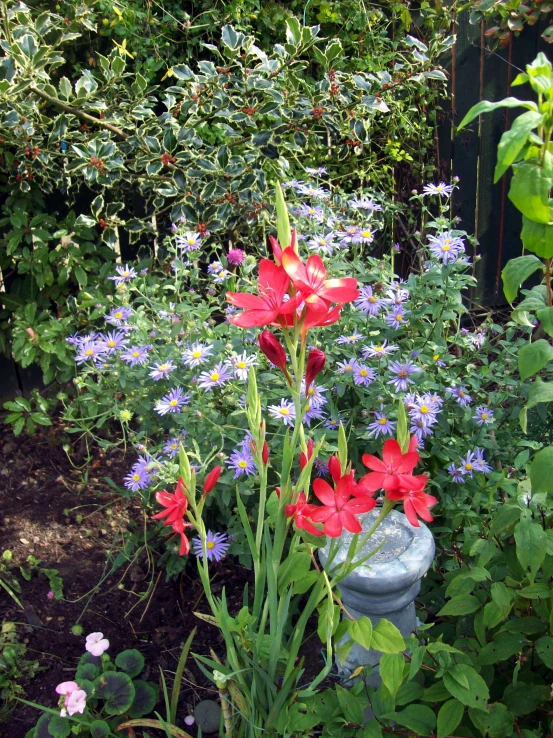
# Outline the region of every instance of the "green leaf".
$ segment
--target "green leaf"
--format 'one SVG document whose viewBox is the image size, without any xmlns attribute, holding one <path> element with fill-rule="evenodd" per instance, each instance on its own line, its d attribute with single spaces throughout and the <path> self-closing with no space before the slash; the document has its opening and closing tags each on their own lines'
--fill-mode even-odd
<svg viewBox="0 0 553 738">
<path fill-rule="evenodd" d="M 529 276 L 539 269 L 543 269 L 543 263 L 536 257 L 532 255 L 525 255 L 508 261 L 502 272 L 503 286 L 505 297 L 511 305 L 516 298 L 519 288 Z"/>
<path fill-rule="evenodd" d="M 451 699 L 444 703 L 439 710 L 437 718 L 437 738 L 445 738 L 450 735 L 452 735 L 459 724 L 462 718 L 464 711 L 464 707 L 462 703 L 455 699 Z"/>
<path fill-rule="evenodd" d="M 548 307 L 537 311 L 536 316 L 540 322 L 543 329 L 549 336 L 553 336 L 553 307 Z"/>
<path fill-rule="evenodd" d="M 547 537 L 545 532 L 540 524 L 533 522 L 531 510 L 524 510 L 521 515 L 521 519 L 515 528 L 514 534 L 516 545 L 516 552 L 519 562 L 524 570 L 529 573 L 532 582 L 546 555 L 547 543 Z M 549 467 L 549 475 L 550 473 L 551 467 Z"/>
<path fill-rule="evenodd" d="M 279 243 L 282 249 L 287 248 L 291 243 L 291 232 L 288 212 L 282 189 L 280 183 L 278 181 L 275 187 L 275 206 L 277 218 L 277 235 Z"/>
<path fill-rule="evenodd" d="M 521 239 L 525 249 L 532 252 L 542 258 L 551 258 L 553 255 L 553 225 L 536 222 L 523 215 L 522 224 Z"/>
<path fill-rule="evenodd" d="M 524 380 L 540 371 L 553 359 L 553 347 L 546 339 L 538 339 L 538 340 L 528 344 L 520 348 L 518 356 L 518 362 L 521 379 Z"/>
<path fill-rule="evenodd" d="M 129 676 L 121 672 L 108 671 L 97 678 L 94 684 L 95 688 L 95 696 L 105 700 L 104 708 L 107 714 L 112 715 L 117 715 L 125 713 L 129 710 L 133 702 L 135 694 L 135 688 Z"/>
<path fill-rule="evenodd" d="M 537 112 L 538 110 L 536 103 L 528 101 L 523 101 L 513 97 L 508 97 L 501 101 L 497 102 L 481 101 L 472 107 L 465 116 L 457 128 L 458 132 L 460 130 L 477 117 L 482 114 L 496 109 L 502 107 L 512 108 L 519 107 L 523 107 Z"/>
<path fill-rule="evenodd" d="M 489 690 L 483 678 L 478 674 L 474 668 L 465 664 L 458 664 L 451 667 L 444 673 L 443 680 L 444 685 L 450 694 L 466 706 L 480 709 L 484 708 L 489 698 Z"/>
<path fill-rule="evenodd" d="M 372 641 L 372 648 L 382 652 L 392 654 L 399 653 L 405 650 L 405 645 L 403 637 L 398 628 L 389 621 L 385 619 L 381 619 L 373 630 Z"/>
<path fill-rule="evenodd" d="M 516 715 L 526 715 L 534 712 L 539 704 L 545 702 L 550 703 L 550 698 L 551 688 L 548 686 L 543 686 L 536 684 L 530 684 L 519 681 L 515 684 L 509 684 L 506 688 L 503 697 L 504 704 Z"/>
<path fill-rule="evenodd" d="M 128 674 L 131 678 L 135 677 L 143 671 L 145 662 L 143 655 L 137 649 L 128 649 L 118 654 L 115 660 L 116 665 Z"/>
<path fill-rule="evenodd" d="M 450 600 L 437 614 L 440 616 L 447 615 L 452 615 L 457 616 L 470 614 L 482 607 L 480 602 L 474 595 L 457 595 Z"/>
<path fill-rule="evenodd" d="M 348 621 L 348 632 L 353 640 L 364 648 L 368 650 L 371 648 L 372 634 L 373 629 L 371 620 L 367 616 L 363 616 L 355 621 Z"/>
<path fill-rule="evenodd" d="M 436 724 L 436 717 L 432 709 L 425 705 L 414 704 L 408 706 L 402 711 L 395 713 L 393 720 L 401 725 L 406 727 L 421 736 L 430 736 L 434 731 Z"/>
<path fill-rule="evenodd" d="M 482 666 L 487 665 L 492 665 L 500 661 L 505 661 L 514 655 L 521 652 L 525 639 L 520 635 L 503 633 L 496 636 L 493 642 L 486 644 L 478 654 L 477 663 Z"/>
<path fill-rule="evenodd" d="M 294 16 L 291 16 L 286 19 L 286 37 L 288 43 L 296 46 L 300 44 L 302 39 L 302 33 L 300 24 L 298 19 Z"/>
<path fill-rule="evenodd" d="M 494 174 L 494 182 L 497 182 L 512 163 L 517 159 L 525 144 L 531 131 L 539 125 L 542 120 L 542 115 L 535 111 L 529 111 L 520 115 L 514 120 L 510 130 L 504 132 L 499 143 L 497 153 L 497 162 Z"/>
<path fill-rule="evenodd" d="M 533 458 L 530 467 L 530 478 L 533 494 L 553 492 L 553 476 L 551 472 L 553 468 L 553 446 L 548 446 L 537 453 Z"/>
<path fill-rule="evenodd" d="M 141 680 L 134 680 L 133 683 L 135 690 L 135 696 L 132 705 L 127 714 L 132 718 L 140 718 L 152 712 L 157 700 L 157 696 L 155 688 L 150 684 Z"/>
<path fill-rule="evenodd" d="M 230 25 L 225 25 L 222 30 L 222 43 L 228 48 L 232 50 L 236 50 L 240 45 L 241 41 L 243 38 L 242 34 L 237 33 L 234 28 Z"/>
<path fill-rule="evenodd" d="M 508 196 L 511 201 L 520 212 L 530 220 L 538 223 L 547 224 L 551 221 L 551 210 L 549 202 L 549 192 L 551 188 L 551 179 L 544 172 L 542 167 L 529 161 L 513 165 L 513 175 Z M 529 248 L 526 244 L 523 237 L 524 248 Z"/>
<path fill-rule="evenodd" d="M 513 730 L 514 717 L 512 713 L 508 711 L 504 704 L 500 703 L 495 703 L 487 706 L 486 710 L 474 709 L 469 709 L 469 717 L 481 733 L 492 738 L 504 738 L 511 735 Z"/>
<path fill-rule="evenodd" d="M 553 638 L 549 636 L 544 636 L 536 641 L 535 646 L 535 650 L 545 665 L 552 670 L 553 666 Z"/>
<path fill-rule="evenodd" d="M 70 735 L 71 729 L 71 725 L 70 721 L 65 718 L 58 716 L 51 716 L 48 726 L 48 733 L 55 738 L 66 738 Z"/>
<path fill-rule="evenodd" d="M 553 402 L 553 382 L 543 382 L 539 377 L 530 387 L 527 404 L 529 409 L 542 402 Z"/>
<path fill-rule="evenodd" d="M 104 738 L 110 734 L 110 729 L 109 724 L 102 720 L 94 720 L 89 726 L 91 738 Z"/>
<path fill-rule="evenodd" d="M 362 725 L 364 718 L 363 710 L 359 701 L 354 694 L 337 684 L 335 687 L 340 705 L 347 721 L 358 725 Z"/>
<path fill-rule="evenodd" d="M 403 672 L 405 661 L 402 653 L 384 653 L 379 664 L 379 671 L 382 681 L 387 688 L 391 695 L 395 698 L 397 692 L 403 681 Z"/>
</svg>

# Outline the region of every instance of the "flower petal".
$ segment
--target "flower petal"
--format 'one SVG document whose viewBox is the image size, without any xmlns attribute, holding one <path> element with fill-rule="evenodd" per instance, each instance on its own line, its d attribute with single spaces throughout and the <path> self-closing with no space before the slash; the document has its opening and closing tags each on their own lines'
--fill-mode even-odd
<svg viewBox="0 0 553 738">
<path fill-rule="evenodd" d="M 336 500 L 334 491 L 330 485 L 324 480 L 320 478 L 316 478 L 313 482 L 313 490 L 318 499 L 326 506 L 336 507 Z"/>
</svg>

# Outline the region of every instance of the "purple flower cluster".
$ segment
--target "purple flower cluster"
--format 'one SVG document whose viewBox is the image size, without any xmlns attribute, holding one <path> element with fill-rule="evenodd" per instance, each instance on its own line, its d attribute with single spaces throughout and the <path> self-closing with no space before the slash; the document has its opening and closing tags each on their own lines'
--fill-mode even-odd
<svg viewBox="0 0 553 738">
<path fill-rule="evenodd" d="M 256 466 L 253 458 L 251 446 L 251 436 L 248 432 L 245 437 L 237 449 L 234 450 L 226 463 L 229 468 L 234 471 L 234 480 L 244 474 L 249 476 L 254 474 L 256 470 Z"/>
<path fill-rule="evenodd" d="M 396 361 L 391 361 L 389 365 L 389 369 L 394 375 L 386 384 L 391 385 L 398 391 L 407 392 L 409 384 L 413 384 L 414 380 L 410 376 L 418 370 L 418 369 L 412 361 L 408 360 L 403 363 Z"/>
<path fill-rule="evenodd" d="M 378 438 L 381 436 L 390 436 L 394 434 L 397 423 L 389 419 L 388 414 L 384 412 L 383 405 L 380 410 L 373 413 L 374 420 L 367 427 L 370 437 L 374 438 Z"/>
<path fill-rule="evenodd" d="M 226 533 L 214 533 L 209 529 L 206 534 L 206 552 L 207 560 L 219 562 L 226 554 L 230 545 L 229 538 Z M 195 555 L 203 559 L 203 548 L 201 538 L 194 538 L 192 541 L 192 550 Z"/>
<path fill-rule="evenodd" d="M 146 488 L 152 483 L 152 478 L 156 472 L 157 463 L 150 457 L 139 457 L 137 461 L 132 467 L 129 473 L 124 480 L 125 487 L 133 492 L 137 492 Z"/>
<path fill-rule="evenodd" d="M 165 395 L 155 404 L 154 409 L 158 414 L 163 415 L 170 413 L 180 413 L 183 406 L 187 405 L 190 401 L 191 397 L 189 393 L 185 393 L 179 386 Z"/>
<path fill-rule="evenodd" d="M 466 478 L 472 478 L 475 472 L 490 473 L 493 468 L 484 460 L 484 450 L 480 448 L 475 448 L 474 451 L 468 451 L 465 457 L 460 459 L 458 463 L 451 463 L 447 469 L 454 482 L 459 483 L 465 483 Z"/>
<path fill-rule="evenodd" d="M 215 387 L 220 387 L 233 378 L 230 365 L 225 362 L 220 362 L 210 370 L 200 373 L 198 384 L 199 387 L 208 391 L 212 390 Z"/>
<path fill-rule="evenodd" d="M 447 231 L 434 236 L 428 236 L 429 246 L 429 250 L 432 256 L 438 260 L 443 264 L 451 264 L 457 262 L 460 257 L 464 255 L 465 251 L 463 239 L 454 235 L 452 231 Z"/>
<path fill-rule="evenodd" d="M 406 396 L 404 400 L 411 423 L 410 432 L 415 435 L 420 442 L 433 433 L 432 428 L 437 422 L 443 403 L 443 399 L 437 395 L 427 394 L 421 395 L 413 393 Z"/>
<path fill-rule="evenodd" d="M 455 386 L 445 389 L 449 394 L 456 399 L 459 405 L 463 408 L 470 404 L 472 401 L 472 397 L 468 393 L 466 387 L 462 386 L 464 385 Z"/>
</svg>

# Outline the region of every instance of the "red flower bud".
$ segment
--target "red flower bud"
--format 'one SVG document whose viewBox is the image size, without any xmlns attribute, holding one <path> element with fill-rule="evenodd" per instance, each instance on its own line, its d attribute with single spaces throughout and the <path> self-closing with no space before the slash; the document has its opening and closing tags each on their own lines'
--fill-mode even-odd
<svg viewBox="0 0 553 738">
<path fill-rule="evenodd" d="M 204 497 L 213 489 L 217 482 L 221 473 L 222 467 L 218 465 L 211 470 L 207 476 L 204 482 L 203 491 Z"/>
<path fill-rule="evenodd" d="M 307 444 L 307 454 L 301 451 L 300 458 L 300 468 L 303 472 L 303 470 L 313 455 L 313 442 L 310 438 Z"/>
<path fill-rule="evenodd" d="M 280 499 L 281 494 L 281 490 L 278 486 L 277 488 L 276 486 L 275 491 L 278 499 Z"/>
<path fill-rule="evenodd" d="M 338 482 L 342 476 L 341 467 L 339 460 L 336 456 L 332 456 L 329 458 L 328 467 L 331 475 L 334 481 Z"/>
<path fill-rule="evenodd" d="M 305 375 L 305 385 L 306 391 L 323 368 L 326 362 L 326 356 L 324 352 L 315 348 L 309 354 L 307 359 Z"/>
<path fill-rule="evenodd" d="M 269 448 L 267 442 L 268 441 L 264 441 L 262 452 L 262 461 L 265 466 L 268 464 L 269 452 Z"/>
<path fill-rule="evenodd" d="M 279 368 L 286 373 L 287 358 L 284 348 L 270 330 L 264 330 L 259 336 L 259 345 L 261 350 L 271 363 Z"/>
</svg>

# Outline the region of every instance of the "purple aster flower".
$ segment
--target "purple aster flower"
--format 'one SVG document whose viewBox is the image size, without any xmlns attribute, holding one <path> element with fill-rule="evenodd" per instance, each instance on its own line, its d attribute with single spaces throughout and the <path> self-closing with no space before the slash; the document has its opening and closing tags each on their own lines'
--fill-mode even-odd
<svg viewBox="0 0 553 738">
<path fill-rule="evenodd" d="M 432 400 L 432 396 L 428 394 L 410 396 L 403 399 L 408 409 L 408 415 L 414 423 L 421 422 L 427 428 L 437 422 L 437 414 L 441 411 L 440 406 Z"/>
<path fill-rule="evenodd" d="M 345 247 L 352 243 L 360 243 L 360 233 L 361 229 L 355 225 L 349 225 L 345 227 L 345 231 L 339 235 L 341 235 L 340 246 Z"/>
<path fill-rule="evenodd" d="M 170 413 L 180 413 L 183 406 L 189 403 L 191 397 L 180 388 L 173 389 L 154 405 L 154 409 L 158 414 L 163 415 Z"/>
<path fill-rule="evenodd" d="M 282 188 L 292 188 L 297 189 L 299 186 L 304 184 L 303 181 L 295 179 L 291 179 L 286 181 L 282 183 Z"/>
<path fill-rule="evenodd" d="M 467 451 L 466 457 L 461 459 L 459 469 L 463 475 L 472 478 L 474 471 L 477 471 L 474 464 L 475 460 L 475 454 L 471 451 Z"/>
<path fill-rule="evenodd" d="M 148 348 L 144 346 L 131 346 L 118 357 L 127 363 L 132 367 L 139 365 L 143 365 L 147 363 L 149 359 Z"/>
<path fill-rule="evenodd" d="M 246 350 L 240 355 L 232 356 L 230 360 L 235 376 L 242 381 L 247 381 L 249 370 L 252 366 L 256 366 L 258 362 L 255 356 L 253 355 L 248 356 Z"/>
<path fill-rule="evenodd" d="M 117 284 L 125 283 L 137 276 L 136 272 L 133 267 L 129 268 L 128 263 L 124 266 L 116 266 L 117 276 L 108 277 L 108 279 L 113 281 Z"/>
<path fill-rule="evenodd" d="M 225 281 L 233 276 L 228 270 L 223 267 L 217 272 L 211 274 L 213 281 L 217 284 L 223 284 Z"/>
<path fill-rule="evenodd" d="M 366 386 L 370 385 L 372 381 L 376 378 L 376 373 L 373 369 L 363 365 L 358 364 L 353 371 L 353 377 L 355 385 L 361 385 Z"/>
<path fill-rule="evenodd" d="M 452 479 L 453 482 L 461 484 L 465 484 L 464 473 L 463 471 L 460 467 L 459 469 L 453 461 L 447 468 L 447 470 Z"/>
<path fill-rule="evenodd" d="M 399 243 L 395 243 L 394 242 L 393 247 L 394 252 L 399 253 L 401 252 L 401 246 Z"/>
<path fill-rule="evenodd" d="M 321 187 L 316 187 L 312 185 L 308 184 L 298 185 L 297 190 L 299 194 L 312 198 L 324 199 L 324 200 L 328 199 L 330 195 L 329 191 L 325 188 Z"/>
<path fill-rule="evenodd" d="M 355 358 L 349 359 L 341 362 L 337 362 L 337 369 L 339 373 L 344 374 L 352 374 L 358 362 Z"/>
<path fill-rule="evenodd" d="M 324 236 L 315 236 L 306 243 L 308 247 L 313 250 L 322 252 L 330 257 L 333 253 L 336 245 L 334 241 L 334 235 L 331 231 Z"/>
<path fill-rule="evenodd" d="M 359 242 L 367 245 L 372 243 L 374 239 L 375 231 L 368 227 L 363 227 L 359 232 L 358 236 Z"/>
<path fill-rule="evenodd" d="M 374 201 L 373 199 L 362 195 L 359 197 L 355 196 L 352 200 L 348 201 L 349 206 L 353 209 L 358 210 L 364 210 L 372 212 L 382 211 L 382 206 Z"/>
<path fill-rule="evenodd" d="M 406 319 L 406 315 L 410 312 L 405 310 L 402 305 L 396 305 L 385 317 L 385 321 L 391 328 L 398 329 L 408 324 L 408 319 Z"/>
<path fill-rule="evenodd" d="M 420 419 L 413 422 L 410 427 L 410 433 L 416 436 L 419 441 L 421 442 L 427 437 L 433 434 L 432 426 L 433 425 Z"/>
<path fill-rule="evenodd" d="M 485 473 L 489 473 L 492 471 L 492 467 L 485 461 L 484 456 L 484 450 L 480 448 L 475 448 L 474 452 L 473 461 L 473 468 L 477 471 Z"/>
<path fill-rule="evenodd" d="M 201 236 L 198 232 L 188 231 L 183 235 L 178 235 L 175 237 L 176 247 L 186 252 L 192 251 L 200 248 L 201 244 Z"/>
<path fill-rule="evenodd" d="M 387 355 L 390 355 L 400 349 L 399 347 L 392 344 L 388 345 L 387 338 L 380 344 L 372 344 L 368 347 L 362 347 L 362 353 L 365 359 L 376 358 L 380 359 Z"/>
<path fill-rule="evenodd" d="M 308 173 L 314 176 L 322 176 L 322 175 L 327 173 L 327 170 L 325 166 L 323 166 L 316 168 L 310 167 L 306 167 L 305 170 Z"/>
<path fill-rule="evenodd" d="M 238 248 L 234 248 L 228 251 L 227 258 L 228 263 L 234 266 L 240 266 L 244 262 L 246 255 L 245 251 Z"/>
<path fill-rule="evenodd" d="M 314 206 L 302 203 L 296 211 L 297 214 L 301 217 L 318 221 L 322 221 L 325 218 L 323 208 L 320 206 Z"/>
<path fill-rule="evenodd" d="M 451 388 L 446 389 L 446 391 L 453 396 L 461 407 L 465 407 L 472 402 L 472 397 L 468 393 L 464 386 L 460 385 L 461 386 L 454 386 Z"/>
<path fill-rule="evenodd" d="M 362 340 L 364 337 L 362 334 L 358 333 L 356 328 L 354 328 L 354 332 L 349 335 L 342 335 L 336 339 L 336 344 L 354 344 Z"/>
<path fill-rule="evenodd" d="M 172 459 L 177 455 L 179 451 L 180 439 L 177 437 L 171 437 L 166 443 L 163 448 L 163 453 L 168 456 Z"/>
<path fill-rule="evenodd" d="M 124 480 L 125 487 L 133 492 L 136 492 L 146 488 L 151 484 L 151 478 L 145 467 L 135 464 Z"/>
<path fill-rule="evenodd" d="M 360 295 L 354 302 L 356 307 L 367 316 L 377 317 L 382 307 L 386 302 L 382 299 L 373 294 L 372 286 L 366 286 L 360 290 Z"/>
<path fill-rule="evenodd" d="M 469 336 L 469 339 L 474 346 L 478 348 L 482 347 L 485 342 L 485 335 L 482 333 L 477 333 Z"/>
<path fill-rule="evenodd" d="M 441 181 L 438 185 L 432 183 L 428 184 L 423 187 L 423 194 L 432 196 L 433 195 L 438 195 L 442 197 L 449 197 L 452 193 L 454 189 L 454 185 L 449 185 Z"/>
<path fill-rule="evenodd" d="M 106 350 L 104 344 L 98 341 L 84 341 L 78 345 L 78 352 L 75 357 L 75 361 L 77 364 L 81 364 L 89 360 L 97 361 Z"/>
<path fill-rule="evenodd" d="M 229 468 L 234 471 L 234 480 L 244 474 L 248 475 L 252 475 L 256 472 L 256 468 L 253 457 L 250 451 L 248 450 L 242 445 L 242 448 L 233 451 L 229 459 L 226 463 Z"/>
<path fill-rule="evenodd" d="M 224 558 L 227 553 L 229 547 L 228 536 L 223 533 L 214 533 L 208 529 L 206 536 L 206 553 L 208 561 L 214 561 L 218 562 Z M 194 538 L 192 541 L 192 549 L 195 556 L 203 558 L 203 550 L 201 538 Z"/>
<path fill-rule="evenodd" d="M 171 319 L 176 318 L 176 314 L 174 308 L 175 308 L 175 304 L 173 303 L 169 303 L 169 310 L 159 310 L 159 313 L 158 313 L 161 318 L 167 319 Z"/>
<path fill-rule="evenodd" d="M 313 466 L 315 473 L 317 477 L 323 477 L 328 476 L 329 472 L 328 463 L 320 458 L 316 458 L 314 461 Z"/>
<path fill-rule="evenodd" d="M 215 367 L 208 371 L 202 372 L 199 377 L 198 387 L 199 387 L 208 391 L 217 386 L 221 386 L 231 379 L 233 378 L 228 364 L 220 361 Z"/>
<path fill-rule="evenodd" d="M 293 425 L 295 418 L 295 407 L 293 402 L 282 399 L 280 405 L 272 405 L 268 407 L 269 415 L 274 419 L 283 421 L 285 425 Z"/>
<path fill-rule="evenodd" d="M 380 411 L 374 411 L 374 421 L 368 425 L 367 429 L 371 437 L 376 438 L 387 435 L 391 436 L 395 433 L 396 422 L 390 421 L 386 413 L 383 412 L 383 407 Z"/>
<path fill-rule="evenodd" d="M 414 380 L 410 379 L 410 375 L 416 372 L 417 368 L 413 362 L 408 360 L 404 363 L 394 361 L 390 362 L 389 367 L 390 371 L 397 375 L 386 383 L 393 386 L 397 389 L 395 390 L 406 392 L 408 389 L 408 385 L 414 383 Z"/>
<path fill-rule="evenodd" d="M 212 276 L 214 276 L 219 272 L 224 269 L 224 268 L 223 264 L 219 261 L 215 261 L 208 265 L 207 269 L 208 273 Z"/>
<path fill-rule="evenodd" d="M 442 368 L 446 366 L 446 362 L 441 359 L 441 354 L 437 353 L 432 356 L 432 360 L 436 366 L 440 367 Z"/>
<path fill-rule="evenodd" d="M 306 405 L 306 410 L 304 416 L 304 421 L 310 426 L 312 420 L 322 420 L 326 418 L 326 414 L 321 407 L 316 405 L 310 400 Z"/>
<path fill-rule="evenodd" d="M 105 349 L 108 353 L 114 352 L 119 349 L 123 348 L 127 345 L 127 341 L 125 337 L 125 333 L 121 331 L 111 331 L 113 332 L 108 332 L 102 340 L 103 345 Z"/>
<path fill-rule="evenodd" d="M 151 367 L 152 371 L 149 372 L 149 376 L 155 380 L 158 381 L 162 379 L 166 379 L 171 371 L 175 369 L 176 365 L 171 361 L 169 361 L 159 364 L 159 363 L 153 368 Z"/>
<path fill-rule="evenodd" d="M 321 407 L 327 403 L 327 399 L 324 394 L 329 388 L 319 386 L 311 383 L 306 396 L 305 389 L 305 380 L 302 380 L 301 389 L 302 398 L 309 400 L 312 407 Z"/>
<path fill-rule="evenodd" d="M 340 413 L 336 413 L 338 414 L 333 414 L 325 420 L 323 427 L 330 430 L 338 430 L 341 423 L 343 419 Z"/>
<path fill-rule="evenodd" d="M 117 327 L 121 327 L 128 319 L 132 313 L 131 308 L 127 307 L 117 307 L 112 310 L 106 317 L 105 315 L 105 321 Z"/>
<path fill-rule="evenodd" d="M 455 262 L 459 256 L 464 253 L 464 244 L 461 238 L 453 235 L 452 231 L 448 231 L 434 236 L 428 236 L 429 246 L 429 250 L 433 257 L 440 260 L 444 264 L 450 264 Z"/>
<path fill-rule="evenodd" d="M 204 363 L 208 357 L 210 357 L 213 348 L 211 345 L 196 343 L 184 351 L 182 360 L 184 364 L 192 368 L 194 368 Z"/>
<path fill-rule="evenodd" d="M 475 411 L 475 415 L 471 417 L 477 421 L 477 425 L 482 426 L 486 424 L 492 423 L 494 420 L 494 416 L 493 411 L 484 406 L 478 406 Z"/>
<path fill-rule="evenodd" d="M 469 330 L 465 328 L 461 328 L 460 330 L 460 334 L 463 336 L 467 336 L 469 334 Z"/>
</svg>

